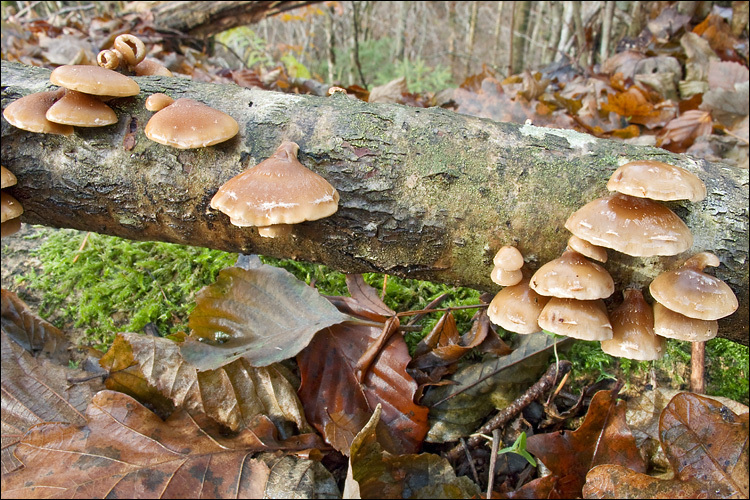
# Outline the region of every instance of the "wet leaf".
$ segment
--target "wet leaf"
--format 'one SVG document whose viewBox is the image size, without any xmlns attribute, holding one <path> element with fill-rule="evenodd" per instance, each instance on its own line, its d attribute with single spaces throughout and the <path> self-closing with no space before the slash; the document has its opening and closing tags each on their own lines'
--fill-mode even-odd
<svg viewBox="0 0 750 500">
<path fill-rule="evenodd" d="M 63 363 L 67 363 L 70 358 L 68 351 L 70 344 L 63 332 L 48 322 L 43 320 L 30 310 L 26 304 L 14 293 L 3 288 L 0 294 L 2 316 L 1 323 L 3 331 L 18 344 L 32 354 L 43 353 L 46 357 L 51 357 Z"/>
<path fill-rule="evenodd" d="M 296 278 L 288 271 L 265 264 L 249 270 L 236 267 L 228 268 L 221 271 L 215 283 L 204 288 L 196 295 L 196 306 L 189 318 L 189 324 L 192 334 L 180 347 L 182 357 L 200 371 L 216 369 L 243 356 L 252 366 L 265 366 L 293 357 L 308 344 L 316 332 L 332 325 L 351 319 L 348 315 L 341 313 L 315 290 Z"/>
<path fill-rule="evenodd" d="M 393 455 L 384 450 L 378 438 L 378 424 L 381 414 L 381 405 L 378 405 L 366 425 L 353 439 L 350 452 L 350 465 L 352 478 L 359 487 L 360 498 L 412 498 L 421 499 L 444 498 L 475 498 L 480 492 L 476 484 L 464 476 L 457 477 L 449 462 L 438 455 L 425 453 L 415 454 Z"/>
<path fill-rule="evenodd" d="M 299 481 L 306 471 L 317 466 L 301 459 L 303 471 L 286 470 L 300 482 L 290 482 L 288 476 L 278 478 L 273 466 L 279 455 L 265 454 L 254 459 L 255 452 L 305 450 L 310 444 L 298 438 L 281 441 L 276 437 L 274 425 L 267 418 L 259 417 L 252 427 L 234 436 L 225 437 L 209 424 L 201 422 L 180 411 L 163 421 L 129 396 L 112 391 L 102 391 L 94 397 L 86 412 L 86 425 L 78 425 L 50 423 L 37 425 L 30 430 L 15 451 L 27 467 L 6 476 L 3 497 L 31 497 L 142 498 L 175 497 L 254 498 L 264 496 L 266 490 L 275 482 L 278 491 L 288 492 L 290 488 L 303 495 L 298 489 L 303 483 L 309 495 L 320 487 Z M 338 491 L 322 467 L 317 467 L 316 475 L 321 477 L 329 496 Z"/>
<path fill-rule="evenodd" d="M 584 422 L 577 430 L 533 435 L 527 439 L 527 450 L 536 456 L 559 480 L 556 486 L 564 498 L 580 497 L 588 471 L 597 465 L 604 464 L 624 465 L 639 472 L 645 472 L 645 463 L 625 422 L 626 403 L 617 399 L 617 391 L 598 391 L 593 397 Z"/>
<path fill-rule="evenodd" d="M 301 404 L 283 366 L 276 364 L 265 367 L 251 367 L 243 357 L 218 369 L 199 372 L 181 358 L 178 344 L 167 339 L 128 333 L 119 333 L 112 347 L 102 359 L 101 364 L 110 370 L 110 376 L 106 382 L 108 388 L 126 393 L 161 409 L 161 414 L 170 414 L 173 408 L 183 408 L 192 414 L 205 413 L 219 423 L 235 431 L 243 429 L 250 425 L 258 415 L 266 415 L 272 420 L 283 437 L 288 437 L 295 428 L 302 433 L 310 433 L 312 429 L 305 419 Z"/>
<path fill-rule="evenodd" d="M 308 419 L 323 435 L 328 443 L 346 455 L 354 437 L 366 423 L 377 405 L 382 403 L 384 408 L 381 423 L 385 448 L 392 453 L 412 453 L 419 449 L 426 432 L 427 408 L 414 404 L 413 399 L 418 384 L 406 373 L 406 366 L 411 359 L 402 336 L 398 332 L 392 331 L 360 382 L 362 374 L 358 371 L 361 356 L 383 335 L 383 328 L 348 323 L 336 324 L 317 333 L 311 343 L 297 357 L 302 382 L 299 392 Z M 391 328 L 398 328 L 398 321 L 394 317 Z"/>
</svg>

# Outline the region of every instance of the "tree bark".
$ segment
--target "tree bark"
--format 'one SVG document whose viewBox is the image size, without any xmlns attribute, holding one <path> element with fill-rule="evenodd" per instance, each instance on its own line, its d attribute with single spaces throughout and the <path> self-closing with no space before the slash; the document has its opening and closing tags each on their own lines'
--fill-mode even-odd
<svg viewBox="0 0 750 500">
<path fill-rule="evenodd" d="M 691 251 L 674 257 L 634 258 L 612 251 L 606 266 L 620 288 L 630 284 L 646 287 L 659 272 L 676 267 L 690 255 L 705 250 L 717 253 L 722 263 L 713 273 L 728 283 L 740 299 L 739 311 L 720 322 L 720 335 L 748 344 L 748 171 L 673 154 L 658 148 L 635 146 L 570 131 L 490 121 L 437 108 L 423 109 L 387 104 L 370 104 L 338 94 L 328 97 L 286 94 L 165 77 L 139 77 L 140 96 L 111 101 L 119 117 L 118 124 L 98 129 L 79 129 L 70 137 L 26 133 L 2 121 L 2 163 L 17 175 L 18 184 L 9 190 L 24 206 L 23 222 L 98 232 L 136 240 L 154 240 L 318 262 L 344 272 L 377 272 L 495 291 L 499 288 L 489 279 L 494 254 L 502 245 L 517 245 L 532 270 L 561 255 L 569 235 L 563 225 L 572 212 L 606 192 L 606 181 L 618 165 L 632 159 L 659 159 L 687 168 L 706 182 L 709 195 L 702 203 L 676 202 L 667 204 L 685 221 L 695 237 Z M 292 238 L 261 239 L 255 229 L 234 227 L 226 216 L 208 207 L 219 185 L 270 155 L 284 138 L 300 144 L 300 161 L 326 178 L 340 191 L 339 211 L 330 217 L 298 225 Z M 178 150 L 149 141 L 142 132 L 151 114 L 144 109 L 144 99 L 154 92 L 196 98 L 233 116 L 240 123 L 240 135 L 225 143 L 204 149 Z M 2 108 L 19 97 L 49 88 L 49 70 L 2 61 Z M 128 150 L 122 141 L 135 130 L 136 146 Z"/>
<path fill-rule="evenodd" d="M 221 1 L 215 2 L 193 1 L 156 1 L 152 2 L 131 2 L 130 11 L 138 12 L 147 9 L 154 15 L 154 25 L 164 29 L 174 30 L 197 37 L 206 37 L 234 27 L 256 23 L 267 17 L 319 2 L 315 1 Z"/>
</svg>

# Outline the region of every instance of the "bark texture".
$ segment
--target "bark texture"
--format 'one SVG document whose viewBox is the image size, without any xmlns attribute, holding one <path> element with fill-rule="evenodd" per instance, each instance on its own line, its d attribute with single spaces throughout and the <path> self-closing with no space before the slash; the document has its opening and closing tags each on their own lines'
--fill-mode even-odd
<svg viewBox="0 0 750 500">
<path fill-rule="evenodd" d="M 619 164 L 636 159 L 657 159 L 679 165 L 697 174 L 707 185 L 708 198 L 701 203 L 677 202 L 667 204 L 688 224 L 695 238 L 691 251 L 672 257 L 634 258 L 610 250 L 606 266 L 620 289 L 631 284 L 646 287 L 660 271 L 674 268 L 694 253 L 705 250 L 717 253 L 723 265 L 710 271 L 728 283 L 739 298 L 740 310 L 720 322 L 720 335 L 748 344 L 748 171 L 677 155 L 658 148 L 632 146 L 571 131 L 495 122 L 440 109 L 422 109 L 390 104 L 369 104 L 338 94 L 328 98 L 286 94 L 165 77 L 140 77 L 141 95 L 111 102 L 119 117 L 118 124 L 98 129 L 79 129 L 70 137 L 32 134 L 2 122 L 2 159 L 19 179 L 10 191 L 26 209 L 22 221 L 98 232 L 138 240 L 156 240 L 324 263 L 343 272 L 379 272 L 495 291 L 499 289 L 489 278 L 494 254 L 502 245 L 517 245 L 532 271 L 560 255 L 570 234 L 562 226 L 571 213 L 588 202 L 607 193 L 606 181 Z M 293 236 L 281 239 L 260 238 L 254 228 L 234 228 L 225 215 L 209 208 L 210 199 L 223 182 L 269 156 L 284 138 L 300 144 L 300 161 L 329 180 L 340 192 L 339 211 L 331 217 L 298 225 Z M 178 150 L 149 141 L 142 132 L 151 114 L 143 106 L 146 96 L 159 91 L 175 97 L 193 97 L 228 113 L 241 124 L 238 136 L 223 144 L 198 150 Z M 21 96 L 50 88 L 48 70 L 2 61 L 2 108 Z M 132 150 L 125 147 L 132 133 L 136 141 Z M 620 302 L 619 291 L 610 300 Z"/>
<path fill-rule="evenodd" d="M 135 11 L 149 10 L 153 14 L 155 24 L 161 28 L 177 31 L 198 37 L 205 37 L 234 27 L 253 24 L 267 17 L 318 2 L 312 1 L 220 1 L 216 2 L 194 1 L 155 1 L 153 2 L 131 2 L 130 8 Z"/>
</svg>

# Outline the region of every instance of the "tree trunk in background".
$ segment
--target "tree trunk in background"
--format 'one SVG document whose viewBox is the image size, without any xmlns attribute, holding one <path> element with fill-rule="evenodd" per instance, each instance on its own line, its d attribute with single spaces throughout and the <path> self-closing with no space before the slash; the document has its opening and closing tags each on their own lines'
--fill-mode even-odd
<svg viewBox="0 0 750 500">
<path fill-rule="evenodd" d="M 376 272 L 498 291 L 489 278 L 494 254 L 502 245 L 517 245 L 532 270 L 561 255 L 569 235 L 562 225 L 572 212 L 607 192 L 605 183 L 618 164 L 630 159 L 661 159 L 687 168 L 704 179 L 710 196 L 702 203 L 670 203 L 695 234 L 691 253 L 707 250 L 717 254 L 723 265 L 710 271 L 728 283 L 739 297 L 740 309 L 720 323 L 720 335 L 748 344 L 748 171 L 695 159 L 658 149 L 599 139 L 578 132 L 495 122 L 437 108 L 427 109 L 385 104 L 370 104 L 338 94 L 328 98 L 272 92 L 165 77 L 138 77 L 141 95 L 112 101 L 120 122 L 100 129 L 79 129 L 70 137 L 30 134 L 2 122 L 2 156 L 4 165 L 16 174 L 19 183 L 8 190 L 25 208 L 21 221 L 97 232 L 137 240 L 155 240 L 324 263 L 343 272 Z M 340 192 L 339 211 L 329 218 L 297 225 L 294 237 L 278 239 L 260 238 L 256 229 L 233 227 L 226 216 L 208 207 L 220 184 L 270 155 L 284 138 L 299 143 L 301 162 L 327 178 Z M 151 114 L 143 108 L 146 96 L 163 91 L 174 97 L 191 96 L 232 115 L 240 125 L 239 136 L 223 144 L 199 150 L 177 150 L 147 140 L 142 131 Z M 639 259 L 611 251 L 606 267 L 619 285 L 647 286 L 660 271 L 677 267 L 687 256 Z M 18 97 L 48 88 L 49 70 L 2 61 L 3 108 Z M 122 146 L 132 124 L 136 125 L 134 149 Z"/>
<path fill-rule="evenodd" d="M 572 1 L 572 18 L 575 31 L 576 49 L 576 55 L 575 59 L 578 64 L 584 67 L 588 66 L 588 50 L 587 50 L 581 6 L 581 2 L 577 1 Z"/>
<path fill-rule="evenodd" d="M 573 33 L 573 5 L 572 7 L 573 2 L 567 1 L 565 2 L 561 2 L 563 11 L 561 33 L 557 49 L 557 53 L 566 53 L 569 47 L 569 43 L 573 38 L 572 31 Z"/>
<path fill-rule="evenodd" d="M 448 8 L 449 30 L 448 51 L 450 55 L 450 65 L 452 77 L 454 81 L 458 80 L 460 78 L 458 66 L 458 61 L 459 61 L 457 52 L 458 48 L 457 46 L 458 34 L 457 24 L 456 5 L 456 1 L 448 1 L 447 4 Z"/>
<path fill-rule="evenodd" d="M 599 57 L 599 62 L 602 63 L 609 57 L 610 47 L 609 48 L 610 43 L 615 3 L 613 2 L 606 2 L 602 14 L 602 29 L 600 50 Z"/>
<path fill-rule="evenodd" d="M 333 84 L 335 80 L 335 66 L 336 64 L 335 49 L 336 40 L 335 35 L 335 30 L 334 7 L 330 5 L 326 10 L 326 38 L 328 45 L 327 55 L 328 77 L 327 82 Z"/>
<path fill-rule="evenodd" d="M 198 37 L 206 37 L 239 26 L 253 24 L 267 17 L 273 16 L 283 12 L 319 2 L 313 1 L 225 1 L 215 2 L 193 1 L 157 1 L 153 2 L 129 2 L 124 13 L 150 11 L 154 17 L 154 25 L 162 29 L 174 30 Z"/>
<path fill-rule="evenodd" d="M 503 7 L 506 2 L 497 2 L 497 9 L 494 32 L 493 48 L 491 58 L 495 67 L 501 67 L 500 53 L 501 51 L 501 41 L 503 18 Z"/>
<path fill-rule="evenodd" d="M 637 37 L 641 32 L 643 28 L 644 22 L 644 14 L 641 1 L 633 1 L 632 4 L 631 18 L 631 22 L 628 28 L 627 32 L 627 36 L 631 38 Z"/>
<path fill-rule="evenodd" d="M 394 52 L 392 58 L 397 61 L 401 61 L 405 59 L 406 35 L 406 28 L 410 4 L 407 0 L 403 2 L 399 2 L 399 17 L 396 21 L 397 31 L 396 30 L 395 40 L 396 44 L 394 48 Z"/>
<path fill-rule="evenodd" d="M 543 65 L 547 65 L 557 59 L 557 48 L 560 42 L 561 36 L 563 30 L 562 13 L 563 8 L 560 2 L 550 2 L 551 16 L 551 22 L 548 28 L 549 39 L 545 48 L 542 63 Z"/>
<path fill-rule="evenodd" d="M 478 8 L 478 2 L 471 2 L 470 16 L 468 29 L 466 37 L 466 57 L 464 73 L 463 77 L 466 78 L 471 74 L 471 66 L 473 55 L 476 31 Z"/>
<path fill-rule="evenodd" d="M 525 58 L 527 43 L 527 30 L 529 22 L 529 17 L 531 2 L 525 0 L 515 2 L 515 11 L 512 28 L 514 33 L 513 42 L 513 57 L 512 64 L 513 72 L 510 74 L 515 74 L 519 73 L 525 69 Z"/>
</svg>

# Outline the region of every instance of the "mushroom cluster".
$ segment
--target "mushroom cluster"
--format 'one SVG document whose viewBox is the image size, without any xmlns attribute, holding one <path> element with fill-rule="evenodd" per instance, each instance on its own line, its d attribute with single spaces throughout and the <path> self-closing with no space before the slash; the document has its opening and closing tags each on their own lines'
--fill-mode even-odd
<svg viewBox="0 0 750 500">
<path fill-rule="evenodd" d="M 0 193 L 1 222 L 0 224 L 2 237 L 6 237 L 19 231 L 21 227 L 20 216 L 23 212 L 23 208 L 19 202 L 11 195 L 6 192 L 5 188 L 15 185 L 17 182 L 15 175 L 9 170 L 3 166 L 0 166 L 0 175 L 2 191 Z"/>
<path fill-rule="evenodd" d="M 138 76 L 173 76 L 171 72 L 157 61 L 145 58 L 147 50 L 144 43 L 136 36 L 129 34 L 122 34 L 115 38 L 112 48 L 101 51 L 97 57 L 97 62 L 101 67 L 113 70 L 124 69 Z"/>
<path fill-rule="evenodd" d="M 338 210 L 339 193 L 326 179 L 302 165 L 297 158 L 299 144 L 285 140 L 269 158 L 237 175 L 223 184 L 211 200 L 210 207 L 219 210 L 229 216 L 232 224 L 240 227 L 257 226 L 260 235 L 266 237 L 275 237 L 289 235 L 293 224 L 320 219 L 331 215 Z"/>
</svg>

